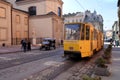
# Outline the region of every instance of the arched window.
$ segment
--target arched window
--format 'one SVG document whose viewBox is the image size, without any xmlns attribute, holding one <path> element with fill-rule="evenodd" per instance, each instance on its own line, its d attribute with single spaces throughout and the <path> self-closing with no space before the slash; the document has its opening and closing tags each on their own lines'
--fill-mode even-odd
<svg viewBox="0 0 120 80">
<path fill-rule="evenodd" d="M 62 17 L 61 16 L 61 9 L 62 8 L 58 7 L 58 16 Z"/>
<path fill-rule="evenodd" d="M 36 15 L 36 6 L 32 6 L 30 7 L 29 8 L 29 15 Z"/>
</svg>

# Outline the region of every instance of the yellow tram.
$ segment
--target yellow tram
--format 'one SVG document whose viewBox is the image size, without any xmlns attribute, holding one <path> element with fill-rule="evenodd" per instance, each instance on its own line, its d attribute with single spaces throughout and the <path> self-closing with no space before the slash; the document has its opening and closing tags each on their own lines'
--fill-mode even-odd
<svg viewBox="0 0 120 80">
<path fill-rule="evenodd" d="M 64 44 L 64 55 L 67 56 L 71 57 L 73 56 L 77 56 L 75 57 L 79 56 L 83 58 L 84 57 L 91 57 L 94 53 L 95 52 L 101 49 L 103 45 L 102 36 L 103 38 L 103 33 L 95 29 L 93 25 L 89 23 L 68 23 L 70 24 L 65 24 L 65 33 L 64 37 L 65 35 Z"/>
</svg>

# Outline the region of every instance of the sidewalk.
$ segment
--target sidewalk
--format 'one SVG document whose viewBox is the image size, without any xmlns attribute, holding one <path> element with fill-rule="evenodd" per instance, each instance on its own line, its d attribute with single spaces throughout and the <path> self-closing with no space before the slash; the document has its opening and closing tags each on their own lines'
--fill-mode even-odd
<svg viewBox="0 0 120 80">
<path fill-rule="evenodd" d="M 0 54 L 9 53 L 22 52 L 21 47 L 21 45 L 13 45 L 15 46 L 4 47 L 0 47 Z M 39 46 L 31 46 L 31 49 L 34 50 L 39 49 Z"/>
<path fill-rule="evenodd" d="M 102 80 L 120 80 L 120 48 L 116 47 L 114 48 L 113 46 L 112 53 L 112 64 L 109 65 L 111 73 L 112 74 L 108 77 L 103 77 L 102 75 Z"/>
</svg>

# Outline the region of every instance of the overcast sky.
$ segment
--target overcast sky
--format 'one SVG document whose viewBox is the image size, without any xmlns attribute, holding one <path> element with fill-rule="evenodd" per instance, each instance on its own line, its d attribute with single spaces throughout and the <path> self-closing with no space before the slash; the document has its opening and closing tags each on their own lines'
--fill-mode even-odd
<svg viewBox="0 0 120 80">
<path fill-rule="evenodd" d="M 106 30 L 111 29 L 114 22 L 114 21 L 118 20 L 117 13 L 118 8 L 117 5 L 117 1 L 119 0 L 62 0 L 64 2 L 63 7 L 63 14 L 71 13 L 76 12 L 84 12 L 86 10 L 90 10 L 92 13 L 95 9 L 97 12 L 97 14 L 101 14 L 103 16 L 104 22 L 104 29 Z M 78 3 L 77 1 L 78 1 L 80 2 Z"/>
</svg>

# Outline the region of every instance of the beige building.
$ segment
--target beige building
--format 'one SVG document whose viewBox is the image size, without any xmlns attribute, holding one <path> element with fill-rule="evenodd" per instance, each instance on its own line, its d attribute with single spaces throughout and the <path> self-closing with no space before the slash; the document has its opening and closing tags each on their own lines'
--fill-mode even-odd
<svg viewBox="0 0 120 80">
<path fill-rule="evenodd" d="M 62 0 L 6 0 L 13 4 L 13 7 L 19 9 L 23 10 L 28 12 L 30 16 L 29 19 L 29 37 L 33 40 L 33 44 L 35 44 L 37 43 L 35 42 L 40 43 L 38 42 L 40 38 L 48 37 L 53 38 L 55 38 L 57 42 L 58 42 L 63 39 L 63 27 L 62 12 L 62 7 L 63 3 Z"/>
<path fill-rule="evenodd" d="M 17 9 L 12 9 L 12 43 L 13 45 L 20 44 L 21 39 L 28 39 L 28 23 L 29 25 L 28 20 L 28 13 L 21 11 Z"/>
<path fill-rule="evenodd" d="M 13 9 L 11 4 L 3 0 L 0 0 L 0 46 L 4 46 L 3 45 L 7 46 L 13 44 L 13 45 L 20 44 L 20 40 L 24 38 L 28 38 L 28 13 L 26 13 L 22 11 L 15 9 Z"/>
<path fill-rule="evenodd" d="M 0 46 L 5 44 L 6 45 L 11 45 L 11 24 L 12 26 L 11 21 L 11 4 L 3 1 L 1 0 L 0 1 Z"/>
<path fill-rule="evenodd" d="M 42 38 L 47 37 L 54 38 L 58 41 L 57 42 L 62 39 L 63 39 L 63 26 L 62 28 L 63 24 L 62 19 L 53 13 L 54 14 L 43 15 L 35 16 L 31 16 L 29 20 L 30 24 L 29 22 L 30 28 L 29 27 L 30 34 L 30 38 Z"/>
</svg>

